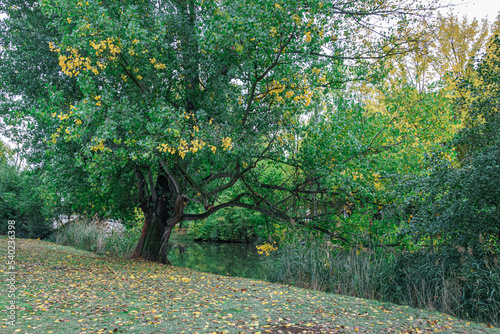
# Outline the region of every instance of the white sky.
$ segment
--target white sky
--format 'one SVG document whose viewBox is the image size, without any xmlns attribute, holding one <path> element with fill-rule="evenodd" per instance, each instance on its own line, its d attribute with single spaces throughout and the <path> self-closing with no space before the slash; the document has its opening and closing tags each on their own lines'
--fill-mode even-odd
<svg viewBox="0 0 500 334">
<path fill-rule="evenodd" d="M 495 20 L 500 11 L 500 0 L 449 0 L 450 4 L 457 5 L 451 9 L 454 13 L 460 17 L 466 16 L 470 19 L 477 18 L 478 20 L 486 18 L 491 22 Z M 444 10 L 443 14 L 445 14 L 450 10 Z"/>
</svg>

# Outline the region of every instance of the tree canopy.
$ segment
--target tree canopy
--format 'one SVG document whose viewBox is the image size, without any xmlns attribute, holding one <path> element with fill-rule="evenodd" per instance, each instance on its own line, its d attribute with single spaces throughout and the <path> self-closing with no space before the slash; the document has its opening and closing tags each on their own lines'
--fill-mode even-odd
<svg viewBox="0 0 500 334">
<path fill-rule="evenodd" d="M 312 3 L 297 1 L 270 2 L 266 1 L 80 1 L 54 0 L 28 3 L 11 0 L 3 6 L 9 17 L 2 24 L 3 57 L 12 61 L 1 65 L 11 70 L 0 78 L 4 84 L 2 108 L 9 122 L 22 122 L 28 133 L 30 160 L 47 173 L 47 180 L 57 197 L 69 206 L 69 210 L 127 215 L 138 202 L 145 216 L 145 227 L 135 255 L 167 263 L 164 251 L 171 230 L 179 221 L 204 219 L 220 209 L 235 206 L 256 211 L 288 224 L 307 226 L 341 239 L 337 216 L 342 212 L 350 215 L 354 206 L 369 206 L 371 212 L 390 200 L 382 191 L 393 175 L 404 171 L 400 156 L 423 137 L 430 138 L 435 134 L 426 128 L 411 129 L 406 125 L 422 122 L 422 113 L 434 112 L 435 101 L 441 99 L 445 110 L 449 106 L 439 93 L 428 93 L 426 103 L 412 106 L 409 111 L 402 103 L 415 93 L 405 89 L 383 112 L 366 113 L 360 93 L 355 93 L 359 82 L 377 82 L 388 72 L 387 59 L 412 49 L 422 32 L 411 28 L 430 7 L 402 1 L 323 1 Z M 435 130 L 448 126 L 434 119 Z"/>
</svg>

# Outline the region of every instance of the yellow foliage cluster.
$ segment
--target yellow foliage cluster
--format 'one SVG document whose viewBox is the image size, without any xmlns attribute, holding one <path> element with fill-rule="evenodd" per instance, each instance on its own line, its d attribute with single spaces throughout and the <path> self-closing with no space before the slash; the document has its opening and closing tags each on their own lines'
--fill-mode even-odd
<svg viewBox="0 0 500 334">
<path fill-rule="evenodd" d="M 121 53 L 121 49 L 115 44 L 115 39 L 112 37 L 108 37 L 108 38 L 97 43 L 95 41 L 91 41 L 90 44 L 96 51 L 96 56 L 100 56 L 105 50 L 109 50 L 109 53 L 113 56 L 109 58 L 112 60 L 120 53 Z"/>
<path fill-rule="evenodd" d="M 91 71 L 95 74 L 98 74 L 98 68 L 91 66 L 91 59 L 88 57 L 82 57 L 77 49 L 72 47 L 67 47 L 66 50 L 71 53 L 68 55 L 64 55 L 60 54 L 58 60 L 59 58 L 59 64 L 63 72 L 64 73 L 69 76 L 77 76 L 82 71 Z M 50 41 L 49 46 L 52 52 L 56 52 L 60 53 L 61 49 L 56 47 L 54 43 Z M 102 69 L 104 65 L 98 62 L 98 66 Z"/>
<path fill-rule="evenodd" d="M 51 135 L 51 142 L 55 144 L 57 141 L 57 139 L 60 135 L 60 131 L 61 133 L 62 126 L 60 126 L 57 130 L 57 131 L 52 134 Z"/>
<path fill-rule="evenodd" d="M 183 139 L 181 139 L 180 142 L 178 149 L 179 151 L 179 155 L 180 155 L 183 160 L 184 158 L 189 151 L 189 146 L 187 142 Z"/>
<path fill-rule="evenodd" d="M 168 152 L 172 154 L 178 153 L 181 158 L 184 159 L 187 153 L 192 152 L 190 153 L 195 153 L 202 149 L 207 144 L 202 140 L 194 139 L 189 143 L 185 140 L 181 138 L 179 145 L 177 149 L 165 143 L 159 145 L 157 148 L 160 152 Z M 209 145 L 214 154 L 217 147 Z"/>
<path fill-rule="evenodd" d="M 274 94 L 278 96 L 278 94 L 284 91 L 285 87 L 286 86 L 282 84 L 281 85 L 279 81 L 273 80 L 271 87 L 269 91 L 272 94 Z"/>
<path fill-rule="evenodd" d="M 53 42 L 49 42 L 49 47 L 52 52 L 60 52 L 61 50 L 55 46 L 55 45 Z"/>
<path fill-rule="evenodd" d="M 166 67 L 166 65 L 162 63 L 158 62 L 155 64 L 154 63 L 154 67 L 159 70 L 160 69 L 165 69 Z"/>
<path fill-rule="evenodd" d="M 269 94 L 274 95 L 277 102 L 283 102 L 284 100 L 281 94 L 285 91 L 286 87 L 285 85 L 280 83 L 279 81 L 273 80 L 270 86 L 269 90 Z M 297 102 L 301 100 L 305 102 L 306 107 L 311 104 L 313 95 L 312 91 L 310 91 L 308 86 L 304 86 L 304 94 L 296 95 L 293 99 L 293 101 Z M 285 92 L 285 98 L 289 99 L 293 97 L 296 93 L 292 90 L 290 90 Z M 294 89 L 297 86 L 294 84 L 290 84 L 290 88 Z M 285 78 L 283 81 L 287 81 Z M 319 74 L 319 70 L 318 71 Z"/>
<path fill-rule="evenodd" d="M 306 32 L 305 35 L 305 42 L 310 42 L 312 38 L 311 37 L 311 32 Z"/>
<path fill-rule="evenodd" d="M 171 147 L 167 144 L 163 143 L 165 144 L 161 144 L 156 148 L 161 152 L 168 152 L 172 154 L 174 154 L 176 153 L 176 149 L 172 147 Z"/>
<path fill-rule="evenodd" d="M 350 175 L 354 181 L 361 180 L 365 177 L 363 174 L 357 171 L 354 171 L 344 170 L 339 173 L 343 176 Z M 376 190 L 381 190 L 382 188 L 380 173 L 376 172 L 373 172 L 371 176 L 372 176 L 373 184 Z M 369 179 L 369 174 L 368 177 Z"/>
<path fill-rule="evenodd" d="M 305 101 L 305 105 L 306 107 L 310 105 L 312 101 L 313 92 L 309 90 L 306 90 L 304 94 L 296 96 L 294 99 L 294 101 L 298 101 L 301 99 L 303 99 Z"/>
<path fill-rule="evenodd" d="M 191 112 L 188 113 L 184 111 L 183 113 L 185 118 L 188 119 L 192 118 L 190 117 L 195 118 L 195 115 Z"/>
<path fill-rule="evenodd" d="M 105 151 L 106 149 L 106 147 L 104 145 L 104 141 L 103 139 L 93 138 L 92 141 L 97 143 L 96 144 L 91 147 L 91 149 L 93 152 L 101 151 Z"/>
<path fill-rule="evenodd" d="M 222 143 L 224 148 L 224 150 L 231 150 L 233 146 L 232 147 L 231 139 L 230 137 L 226 137 L 222 139 Z"/>
<path fill-rule="evenodd" d="M 87 71 L 92 70 L 96 75 L 97 69 L 91 66 L 91 61 L 89 57 L 82 57 L 79 53 L 77 49 L 70 47 L 66 48 L 70 53 L 70 55 L 59 55 L 59 64 L 63 72 L 64 73 L 69 76 L 77 76 L 82 70 Z M 51 51 L 60 52 L 60 49 L 55 48 L 53 43 L 48 45 L 51 47 Z"/>
<path fill-rule="evenodd" d="M 53 112 L 52 117 L 56 117 L 60 119 L 59 120 L 63 121 L 70 118 L 68 117 L 71 115 L 65 114 L 61 114 L 63 113 L 57 114 L 58 113 L 54 113 Z"/>
<path fill-rule="evenodd" d="M 256 246 L 257 249 L 259 254 L 261 254 L 261 255 L 265 253 L 267 257 L 270 253 L 270 252 L 274 251 L 278 249 L 275 242 L 274 242 L 271 244 L 267 242 L 262 245 L 260 245 Z"/>
<path fill-rule="evenodd" d="M 69 105 L 70 109 L 68 113 L 58 113 L 54 112 L 50 115 L 54 118 L 58 118 L 61 121 L 66 121 L 64 120 L 70 119 L 71 116 L 75 116 L 73 110 L 76 109 L 73 105 Z M 66 129 L 64 129 L 64 125 L 61 124 L 51 136 L 51 138 L 50 142 L 54 143 L 54 145 L 57 141 L 57 138 L 60 137 L 60 133 L 61 133 L 63 129 L 66 134 L 70 134 L 71 132 L 70 128 L 66 126 Z M 81 120 L 77 118 L 74 121 L 76 125 L 83 124 Z M 78 134 L 74 136 L 78 137 Z"/>
<path fill-rule="evenodd" d="M 374 185 L 376 190 L 380 190 L 382 187 L 381 183 L 380 182 L 380 174 L 378 173 L 374 173 L 372 174 L 374 178 Z"/>
<path fill-rule="evenodd" d="M 192 141 L 191 142 L 192 146 L 190 147 L 190 151 L 193 153 L 195 153 L 206 145 L 206 143 L 205 142 L 201 140 L 196 139 Z"/>
<path fill-rule="evenodd" d="M 169 152 L 170 154 L 174 154 L 178 153 L 183 160 L 189 152 L 196 153 L 204 147 L 207 146 L 206 142 L 202 140 L 196 139 L 192 140 L 189 144 L 185 139 L 181 139 L 177 148 L 173 147 L 168 144 L 164 143 L 161 144 L 156 147 L 160 152 Z M 225 150 L 231 150 L 233 146 L 232 145 L 230 137 L 226 137 L 222 139 L 222 143 Z M 213 153 L 216 153 L 217 147 L 213 145 L 207 145 Z"/>
</svg>

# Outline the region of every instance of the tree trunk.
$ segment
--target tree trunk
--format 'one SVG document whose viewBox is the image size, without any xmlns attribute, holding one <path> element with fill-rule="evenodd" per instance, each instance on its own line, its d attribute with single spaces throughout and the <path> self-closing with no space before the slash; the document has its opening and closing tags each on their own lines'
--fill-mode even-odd
<svg viewBox="0 0 500 334">
<path fill-rule="evenodd" d="M 162 247 L 163 245 L 168 243 L 168 237 L 165 241 L 163 237 L 165 228 L 167 228 L 162 222 L 162 217 L 158 217 L 150 212 L 144 212 L 145 219 L 144 226 L 137 246 L 132 257 L 140 257 L 146 260 L 163 263 L 170 265 L 170 263 L 167 257 L 167 251 L 166 247 Z M 171 226 L 170 230 L 174 228 Z"/>
<path fill-rule="evenodd" d="M 139 189 L 141 201 L 140 207 L 143 212 L 145 220 L 141 235 L 132 257 L 137 258 L 139 257 L 149 261 L 159 262 L 170 265 L 167 255 L 167 246 L 172 231 L 176 224 L 180 222 L 187 200 L 185 196 L 177 194 L 174 187 L 170 183 L 166 177 L 162 175 L 158 176 L 155 188 L 150 187 L 149 196 L 146 195 L 145 186 L 146 180 L 141 172 L 137 173 L 140 182 Z"/>
</svg>

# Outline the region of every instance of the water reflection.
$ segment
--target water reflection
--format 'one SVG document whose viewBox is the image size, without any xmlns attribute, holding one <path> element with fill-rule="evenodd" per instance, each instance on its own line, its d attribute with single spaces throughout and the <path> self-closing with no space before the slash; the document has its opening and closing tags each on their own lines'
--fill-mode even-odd
<svg viewBox="0 0 500 334">
<path fill-rule="evenodd" d="M 194 269 L 203 272 L 208 272 L 223 275 L 227 275 L 250 278 L 260 278 L 262 255 L 258 255 L 255 245 L 245 244 L 216 243 L 204 242 L 189 242 L 175 243 L 170 243 L 168 257 L 172 265 Z"/>
</svg>

